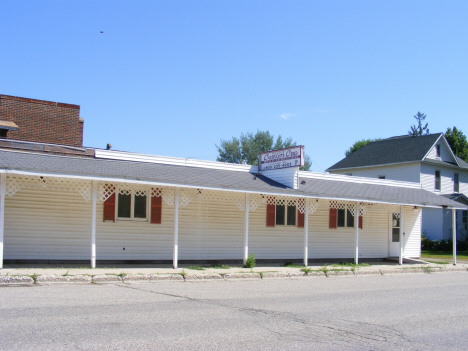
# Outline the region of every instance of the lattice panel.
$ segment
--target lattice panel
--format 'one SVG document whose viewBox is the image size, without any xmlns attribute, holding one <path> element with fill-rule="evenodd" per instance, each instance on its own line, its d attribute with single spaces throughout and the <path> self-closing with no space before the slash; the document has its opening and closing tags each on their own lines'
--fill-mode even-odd
<svg viewBox="0 0 468 351">
<path fill-rule="evenodd" d="M 166 203 L 170 206 L 174 206 L 174 188 L 172 187 L 170 188 L 163 188 L 161 192 L 162 196 L 162 197 Z"/>
<path fill-rule="evenodd" d="M 255 211 L 260 205 L 266 203 L 266 199 L 263 195 L 259 194 L 251 194 L 250 199 L 249 210 L 251 211 Z"/>
<path fill-rule="evenodd" d="M 111 196 L 115 193 L 116 189 L 116 187 L 114 184 L 110 183 L 99 183 L 98 188 L 98 200 L 104 202 Z"/>
<path fill-rule="evenodd" d="M 318 209 L 324 207 L 323 200 L 317 199 L 307 199 L 309 203 L 309 209 L 308 213 L 311 214 L 312 214 Z M 328 206 L 328 202 L 326 205 Z"/>
<path fill-rule="evenodd" d="M 46 189 L 52 191 L 76 191 L 87 201 L 91 201 L 92 191 L 92 185 L 91 181 L 72 178 L 49 177 L 37 176 L 7 175 L 6 192 L 8 196 L 13 196 L 20 188 L 31 189 Z"/>
<path fill-rule="evenodd" d="M 201 193 L 199 189 L 182 188 L 180 189 L 179 198 L 179 205 L 180 205 L 184 207 L 188 205 L 194 197 Z"/>
</svg>

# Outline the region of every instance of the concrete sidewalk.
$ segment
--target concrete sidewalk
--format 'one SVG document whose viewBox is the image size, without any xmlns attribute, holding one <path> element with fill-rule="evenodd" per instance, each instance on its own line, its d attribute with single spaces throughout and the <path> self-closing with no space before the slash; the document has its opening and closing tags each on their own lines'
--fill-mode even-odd
<svg viewBox="0 0 468 351">
<path fill-rule="evenodd" d="M 403 265 L 387 261 L 381 262 L 372 262 L 359 266 L 334 264 L 324 265 L 319 263 L 310 265 L 307 270 L 302 267 L 286 267 L 278 265 L 258 265 L 252 269 L 237 267 L 224 268 L 220 267 L 209 267 L 189 265 L 181 265 L 179 269 L 174 269 L 169 265 L 157 265 L 152 266 L 141 264 L 123 264 L 110 267 L 100 267 L 93 269 L 70 264 L 57 266 L 40 264 L 27 264 L 6 265 L 0 272 L 0 285 L 44 283 L 74 283 L 137 282 L 166 280 L 182 281 L 215 280 L 257 279 L 280 278 L 321 277 L 379 275 L 411 273 L 464 272 L 468 272 L 468 262 L 463 262 L 454 266 L 450 264 L 439 264 L 416 260 L 405 260 Z M 193 267 L 203 268 L 197 270 Z"/>
</svg>

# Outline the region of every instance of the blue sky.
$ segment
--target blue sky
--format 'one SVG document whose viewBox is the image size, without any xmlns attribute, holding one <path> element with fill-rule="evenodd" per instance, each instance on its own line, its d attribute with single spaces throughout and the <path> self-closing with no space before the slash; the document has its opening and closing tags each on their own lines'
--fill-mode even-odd
<svg viewBox="0 0 468 351">
<path fill-rule="evenodd" d="M 464 1 L 81 1 L 16 1 L 3 0 L 0 13 L 0 94 L 12 95 L 81 105 L 81 115 L 85 120 L 84 142 L 85 146 L 102 147 L 111 142 L 113 149 L 169 156 L 216 160 L 216 142 L 251 131 L 267 130 L 276 136 L 290 137 L 303 146 L 313 161 L 312 171 L 323 171 L 344 157 L 344 151 L 358 139 L 404 135 L 415 121 L 412 117 L 419 111 L 426 114 L 431 132 L 443 132 L 449 127 L 456 126 L 468 135 L 468 2 Z"/>
</svg>

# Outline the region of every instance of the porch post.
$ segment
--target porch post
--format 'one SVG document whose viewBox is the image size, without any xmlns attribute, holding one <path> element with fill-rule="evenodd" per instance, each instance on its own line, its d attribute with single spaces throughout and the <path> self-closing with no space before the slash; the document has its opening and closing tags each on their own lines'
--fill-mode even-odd
<svg viewBox="0 0 468 351">
<path fill-rule="evenodd" d="M 404 230 L 405 224 L 405 211 L 403 206 L 400 206 L 400 224 L 399 243 L 399 265 L 403 265 L 403 259 L 404 243 L 405 237 L 404 239 L 405 234 Z"/>
<path fill-rule="evenodd" d="M 307 198 L 304 199 L 305 203 L 304 223 L 304 266 L 307 267 L 308 265 L 308 223 L 309 207 L 309 203 Z"/>
<path fill-rule="evenodd" d="M 4 207 L 6 192 L 6 173 L 2 173 L 0 177 L 0 269 L 3 269 L 3 263 L 4 247 L 3 242 L 4 244 L 4 215 L 5 205 Z"/>
<path fill-rule="evenodd" d="M 456 265 L 457 261 L 457 256 L 456 249 L 457 245 L 456 230 L 456 210 L 454 209 L 452 209 L 452 231 L 453 251 L 453 265 Z M 3 207 L 3 202 L 2 204 L 2 209 Z"/>
<path fill-rule="evenodd" d="M 97 181 L 93 180 L 92 183 L 92 210 L 91 231 L 91 268 L 96 268 L 96 214 L 97 192 L 97 188 L 98 184 Z"/>
<path fill-rule="evenodd" d="M 358 264 L 359 246 L 359 203 L 357 202 L 355 206 L 354 223 L 355 221 L 355 264 Z"/>
<path fill-rule="evenodd" d="M 246 193 L 245 196 L 245 226 L 244 245 L 244 253 L 243 262 L 244 266 L 248 257 L 248 245 L 249 225 L 249 214 L 250 198 L 250 194 Z"/>
<path fill-rule="evenodd" d="M 175 188 L 174 195 L 174 237 L 173 258 L 173 268 L 176 269 L 178 268 L 178 232 L 179 210 L 179 196 L 180 190 L 179 188 Z"/>
</svg>

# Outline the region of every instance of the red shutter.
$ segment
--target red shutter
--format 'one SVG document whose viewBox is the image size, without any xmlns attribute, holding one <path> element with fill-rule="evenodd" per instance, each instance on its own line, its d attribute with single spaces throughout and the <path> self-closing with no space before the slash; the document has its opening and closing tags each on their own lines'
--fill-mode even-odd
<svg viewBox="0 0 468 351">
<path fill-rule="evenodd" d="M 329 228 L 334 229 L 338 228 L 337 227 L 337 209 L 330 208 L 329 215 Z"/>
<path fill-rule="evenodd" d="M 305 227 L 304 226 L 304 224 L 305 214 L 304 213 L 300 213 L 298 210 L 297 222 L 297 226 L 301 228 Z"/>
<path fill-rule="evenodd" d="M 275 214 L 276 209 L 276 205 L 273 205 L 267 204 L 266 227 L 275 227 L 276 217 L 276 212 Z"/>
<path fill-rule="evenodd" d="M 161 224 L 162 210 L 162 196 L 158 197 L 154 196 L 155 197 L 151 197 L 151 223 L 157 224 Z"/>
<path fill-rule="evenodd" d="M 359 218 L 358 221 L 359 221 L 358 223 L 359 229 L 362 229 L 363 227 L 363 220 L 362 216 L 357 217 Z"/>
<path fill-rule="evenodd" d="M 103 213 L 104 213 L 103 217 L 103 221 L 110 220 L 114 221 L 115 223 L 115 211 L 116 195 L 114 192 L 104 203 L 104 209 Z"/>
</svg>

